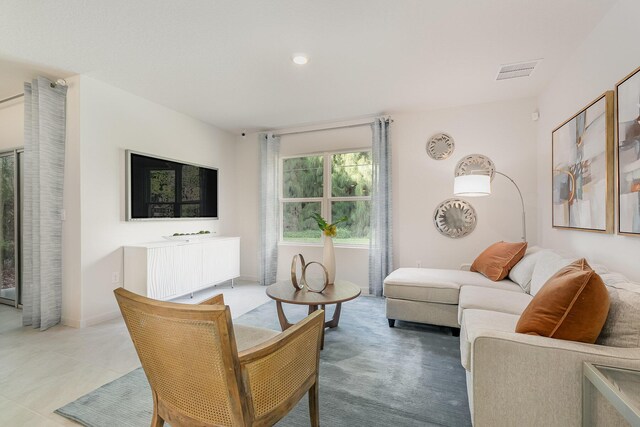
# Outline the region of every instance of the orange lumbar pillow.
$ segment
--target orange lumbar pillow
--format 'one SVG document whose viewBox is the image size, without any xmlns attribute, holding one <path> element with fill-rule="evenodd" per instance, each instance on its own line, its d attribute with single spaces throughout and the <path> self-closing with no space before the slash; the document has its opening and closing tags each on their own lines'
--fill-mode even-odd
<svg viewBox="0 0 640 427">
<path fill-rule="evenodd" d="M 498 281 L 504 279 L 512 268 L 523 258 L 527 248 L 527 242 L 511 243 L 501 241 L 493 244 L 486 249 L 476 258 L 471 267 L 471 271 L 478 272 L 490 279 L 494 281 Z"/>
<path fill-rule="evenodd" d="M 531 301 L 520 317 L 516 327 L 516 332 L 560 339 L 590 343 L 595 343 L 607 318 L 609 307 L 609 295 L 605 285 L 599 275 L 595 273 L 584 258 L 572 263 L 560 270 L 547 281 Z"/>
</svg>

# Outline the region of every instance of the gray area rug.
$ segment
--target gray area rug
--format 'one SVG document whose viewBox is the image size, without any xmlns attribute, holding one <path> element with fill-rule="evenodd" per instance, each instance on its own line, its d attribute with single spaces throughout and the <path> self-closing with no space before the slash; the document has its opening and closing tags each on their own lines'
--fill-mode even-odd
<svg viewBox="0 0 640 427">
<path fill-rule="evenodd" d="M 321 424 L 325 426 L 365 426 L 369 427 L 408 426 L 471 426 L 466 392 L 465 372 L 460 363 L 458 338 L 452 337 L 447 329 L 401 322 L 397 322 L 395 328 L 389 328 L 384 313 L 384 302 L 383 298 L 361 297 L 344 305 L 339 327 L 326 332 L 324 349 L 321 354 L 320 381 L 320 408 Z M 57 413 L 87 426 L 123 426 L 148 427 L 153 409 L 149 386 L 142 369 L 137 369 L 59 409 Z M 274 302 L 269 302 L 236 319 L 233 323 L 279 329 Z M 306 397 L 277 425 L 283 427 L 309 426 L 309 420 Z M 286 305 L 285 310 L 290 320 L 296 321 L 306 317 L 306 307 Z"/>
</svg>

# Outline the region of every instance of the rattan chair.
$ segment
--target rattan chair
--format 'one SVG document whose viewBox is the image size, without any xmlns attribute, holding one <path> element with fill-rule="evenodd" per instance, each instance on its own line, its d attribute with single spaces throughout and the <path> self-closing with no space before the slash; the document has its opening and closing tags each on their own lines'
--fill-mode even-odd
<svg viewBox="0 0 640 427">
<path fill-rule="evenodd" d="M 308 391 L 311 426 L 319 426 L 318 385 L 319 351 L 324 324 L 324 312 L 319 310 L 280 334 L 247 350 L 238 353 L 229 309 L 220 295 L 199 305 L 192 305 L 155 301 L 120 288 L 115 290 L 115 295 L 152 390 L 154 410 L 151 426 L 162 426 L 166 420 L 172 426 L 271 426 L 286 415 Z"/>
</svg>

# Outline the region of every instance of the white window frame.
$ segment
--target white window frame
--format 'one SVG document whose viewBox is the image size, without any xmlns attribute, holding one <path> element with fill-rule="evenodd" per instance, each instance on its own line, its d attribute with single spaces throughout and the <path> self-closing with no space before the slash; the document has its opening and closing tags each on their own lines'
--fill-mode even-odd
<svg viewBox="0 0 640 427">
<path fill-rule="evenodd" d="M 331 203 L 342 201 L 371 201 L 371 196 L 331 197 L 332 192 L 331 159 L 333 155 L 340 154 L 362 152 L 367 152 L 371 153 L 371 147 L 363 147 L 331 151 L 306 153 L 285 156 L 281 156 L 279 160 L 278 194 L 279 194 L 279 245 L 304 246 L 322 246 L 322 242 L 312 243 L 297 242 L 284 240 L 284 203 L 291 202 L 303 203 L 312 202 L 320 202 L 321 210 L 321 215 L 330 223 L 332 223 L 331 212 Z M 283 193 L 284 167 L 284 162 L 286 159 L 306 157 L 323 156 L 323 197 L 299 198 L 285 198 Z M 361 248 L 368 248 L 368 244 L 342 243 L 335 242 L 335 246 Z"/>
</svg>

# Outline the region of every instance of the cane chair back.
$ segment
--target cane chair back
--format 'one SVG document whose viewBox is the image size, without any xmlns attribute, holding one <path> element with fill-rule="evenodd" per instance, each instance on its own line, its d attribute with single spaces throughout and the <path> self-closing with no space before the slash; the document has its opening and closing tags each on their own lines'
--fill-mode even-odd
<svg viewBox="0 0 640 427">
<path fill-rule="evenodd" d="M 238 354 L 229 309 L 220 295 L 200 305 L 190 305 L 156 301 L 135 294 L 121 288 L 114 292 L 152 391 L 154 403 L 154 419 L 151 426 L 162 425 L 165 420 L 174 426 L 269 426 L 274 424 L 293 408 L 305 393 L 309 392 L 311 426 L 319 426 L 318 403 L 318 377 L 320 342 L 324 327 L 324 312 L 319 310 L 291 328 L 266 342 Z"/>
</svg>

